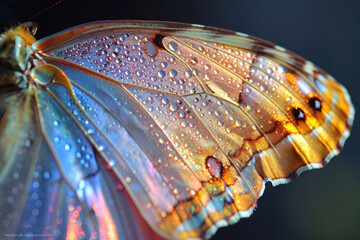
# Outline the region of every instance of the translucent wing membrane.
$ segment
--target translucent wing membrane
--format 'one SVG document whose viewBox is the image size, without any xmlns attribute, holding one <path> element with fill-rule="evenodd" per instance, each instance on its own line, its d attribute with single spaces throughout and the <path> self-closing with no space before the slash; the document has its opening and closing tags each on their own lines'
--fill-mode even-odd
<svg viewBox="0 0 360 240">
<path fill-rule="evenodd" d="M 1 148 L 1 155 L 7 157 L 8 162 L 3 163 L 9 169 L 2 173 L 1 186 L 1 233 L 9 237 L 22 238 L 26 236 L 37 236 L 49 238 L 64 239 L 147 239 L 143 236 L 148 236 L 147 232 L 140 232 L 133 227 L 138 225 L 126 194 L 117 190 L 118 183 L 102 165 L 102 159 L 91 140 L 96 139 L 91 137 L 90 129 L 84 131 L 78 124 L 81 114 L 75 114 L 78 109 L 73 108 L 71 112 L 67 109 L 72 103 L 68 93 L 61 87 L 56 86 L 54 90 L 37 90 L 32 94 L 26 93 L 22 96 L 14 96 L 18 101 L 11 104 L 1 126 L 3 141 L 11 141 L 3 137 L 12 137 L 5 132 L 18 133 L 13 141 L 19 141 L 12 144 L 14 154 L 9 154 L 6 148 Z M 146 193 L 141 193 L 139 197 L 147 197 Z M 58 99 L 56 94 L 62 95 L 62 99 Z"/>
<path fill-rule="evenodd" d="M 309 62 L 282 48 L 253 37 L 229 31 L 183 24 L 151 22 L 127 22 L 91 23 L 70 29 L 34 43 L 32 47 L 37 70 L 31 76 L 36 83 L 6 98 L 7 109 L 0 126 L 0 156 L 6 156 L 1 162 L 0 196 L 7 196 L 0 199 L 0 229 L 4 234 L 17 233 L 47 234 L 57 239 L 103 239 L 208 238 L 214 234 L 217 228 L 230 224 L 250 215 L 264 189 L 265 180 L 275 184 L 287 182 L 305 170 L 322 167 L 341 149 L 352 125 L 354 111 L 346 90 L 330 76 Z"/>
</svg>

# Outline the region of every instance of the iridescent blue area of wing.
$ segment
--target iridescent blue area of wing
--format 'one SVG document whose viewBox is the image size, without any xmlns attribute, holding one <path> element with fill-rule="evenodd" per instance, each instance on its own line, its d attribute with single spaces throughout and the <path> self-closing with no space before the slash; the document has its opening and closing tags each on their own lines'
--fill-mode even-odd
<svg viewBox="0 0 360 240">
<path fill-rule="evenodd" d="M 80 181 L 91 175 L 96 173 L 98 167 L 94 157 L 94 153 L 91 145 L 68 113 L 62 108 L 60 104 L 45 91 L 39 89 L 39 97 L 41 116 L 43 123 L 43 130 L 46 135 L 47 140 L 52 143 L 54 154 L 59 162 L 58 161 L 59 166 L 74 189 L 78 189 L 79 187 Z M 65 102 L 65 104 L 70 104 L 70 102 Z"/>
<path fill-rule="evenodd" d="M 74 92 L 76 97 L 82 106 L 78 106 L 71 98 L 66 89 L 60 86 L 53 86 L 51 89 L 56 96 L 59 102 L 64 103 L 64 105 L 73 116 L 73 122 L 77 123 L 79 128 L 86 132 L 87 136 L 97 149 L 104 157 L 112 170 L 116 172 L 121 172 L 124 179 L 132 188 L 140 204 L 145 206 L 150 204 L 156 208 L 160 206 L 163 208 L 163 211 L 168 210 L 167 206 L 172 206 L 164 200 L 169 198 L 170 193 L 165 191 L 163 192 L 156 192 L 157 189 L 151 189 L 151 187 L 160 186 L 164 185 L 163 179 L 154 169 L 147 157 L 127 132 L 123 129 L 119 123 L 116 124 L 116 119 L 109 119 L 111 115 L 95 102 L 90 99 L 86 94 L 78 89 L 74 88 Z M 109 127 L 114 127 L 117 131 L 107 131 Z M 102 123 L 107 123 L 110 120 L 109 125 L 104 126 Z M 156 214 L 153 219 L 156 220 Z M 152 211 L 149 207 L 149 211 Z"/>
<path fill-rule="evenodd" d="M 83 219 L 90 219 L 82 209 L 81 204 L 71 188 L 64 180 L 55 163 L 53 155 L 45 141 L 42 141 L 36 160 L 35 168 L 29 172 L 31 177 L 28 180 L 29 186 L 26 199 L 23 203 L 24 207 L 21 213 L 21 220 L 18 225 L 18 229 L 14 232 L 30 236 L 37 236 L 45 238 L 65 239 L 69 231 L 68 224 L 73 226 L 76 214 L 76 219 L 82 222 L 81 234 L 84 236 L 90 236 L 95 229 L 91 224 L 91 221 L 83 222 Z M 74 226 L 71 228 L 79 233 L 81 232 Z M 21 239 L 24 237 L 19 235 L 17 239 Z"/>
<path fill-rule="evenodd" d="M 79 126 L 80 114 L 74 114 L 75 107 L 70 110 L 64 107 L 63 103 L 74 104 L 69 94 L 60 87 L 52 91 L 38 89 L 35 94 L 26 95 L 16 98 L 18 102 L 11 105 L 3 122 L 0 129 L 3 133 L 9 132 L 16 133 L 14 154 L 8 155 L 13 157 L 7 171 L 2 173 L 0 184 L 0 195 L 5 197 L 0 198 L 0 235 L 16 239 L 31 238 L 35 236 L 43 238 L 68 239 L 143 239 L 150 233 L 137 231 L 135 227 L 139 225 L 138 220 L 134 215 L 133 209 L 124 191 L 119 191 L 118 184 L 103 164 L 101 156 L 92 148 L 91 141 L 97 137 L 90 137 L 90 133 Z M 0 149 L 0 154 L 4 156 L 8 154 L 4 144 Z M 56 93 L 61 94 L 63 102 L 59 102 Z M 77 90 L 79 99 L 82 92 Z M 11 135 L 2 135 L 11 139 Z M 11 121 L 16 118 L 20 121 Z"/>
<path fill-rule="evenodd" d="M 24 208 L 24 203 L 28 195 L 30 185 L 30 181 L 36 165 L 36 161 L 39 151 L 39 129 L 36 123 L 38 117 L 34 113 L 34 101 L 30 95 L 20 93 L 9 98 L 8 101 L 11 107 L 7 108 L 6 114 L 0 126 L 0 133 L 2 137 L 0 140 L 1 171 L 0 178 L 0 232 L 2 237 L 6 233 L 15 233 L 18 225 L 21 219 L 22 212 Z M 11 148 L 7 145 L 9 143 L 13 144 Z"/>
<path fill-rule="evenodd" d="M 84 107 L 88 114 L 107 137 L 113 143 L 116 148 L 120 149 L 124 148 L 123 143 L 120 139 L 126 140 L 125 149 L 129 150 L 133 147 L 137 151 L 144 151 L 152 165 L 156 167 L 167 183 L 171 177 L 178 180 L 169 183 L 170 190 L 176 188 L 180 189 L 191 185 L 197 188 L 201 188 L 201 183 L 188 168 L 180 168 L 175 172 L 168 172 L 165 177 L 166 166 L 170 167 L 171 165 L 180 166 L 182 161 L 172 161 L 173 158 L 181 158 L 169 142 L 160 142 L 167 138 L 163 129 L 156 125 L 146 109 L 139 105 L 126 89 L 119 85 L 101 78 L 102 76 L 95 77 L 80 70 L 75 69 L 68 65 L 48 59 L 48 61 L 62 69 L 71 79 L 74 85 L 74 91 L 81 93 L 77 95 L 81 102 L 88 102 Z M 148 173 L 139 162 L 126 158 L 127 161 L 132 165 L 132 169 L 141 172 L 146 172 L 152 177 L 154 173 Z M 178 197 L 186 199 L 190 195 L 187 193 L 179 192 Z M 91 113 L 95 110 L 94 106 L 96 106 L 96 113 Z"/>
</svg>

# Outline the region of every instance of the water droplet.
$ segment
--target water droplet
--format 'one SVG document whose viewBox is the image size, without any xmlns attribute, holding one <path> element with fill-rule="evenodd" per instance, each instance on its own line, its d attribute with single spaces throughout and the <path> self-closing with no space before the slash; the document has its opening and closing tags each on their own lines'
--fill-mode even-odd
<svg viewBox="0 0 360 240">
<path fill-rule="evenodd" d="M 158 76 L 161 78 L 165 77 L 166 75 L 166 74 L 163 70 L 159 70 L 158 72 Z"/>
<path fill-rule="evenodd" d="M 169 109 L 170 111 L 175 112 L 179 110 L 179 107 L 177 103 L 172 103 L 171 105 L 170 103 Z"/>
<path fill-rule="evenodd" d="M 30 147 L 31 145 L 31 140 L 30 139 L 26 139 L 24 143 L 25 147 Z"/>
<path fill-rule="evenodd" d="M 190 78 L 192 76 L 192 72 L 190 70 L 186 70 L 185 72 L 185 76 L 188 78 Z"/>
<path fill-rule="evenodd" d="M 210 76 L 207 74 L 205 74 L 204 77 L 205 80 L 208 81 L 210 80 Z"/>
<path fill-rule="evenodd" d="M 171 69 L 169 73 L 170 77 L 176 77 L 177 75 L 177 71 L 173 69 L 172 70 Z"/>
<path fill-rule="evenodd" d="M 66 145 L 64 147 L 66 151 L 69 151 L 71 148 L 72 147 L 68 144 L 64 144 Z"/>
<path fill-rule="evenodd" d="M 80 180 L 79 185 L 79 189 L 84 189 L 85 187 L 85 181 L 84 180 Z"/>
<path fill-rule="evenodd" d="M 167 105 L 169 102 L 168 98 L 164 97 L 161 99 L 161 103 L 165 105 Z"/>
<path fill-rule="evenodd" d="M 188 122 L 189 121 L 184 120 L 181 122 L 181 126 L 185 128 L 186 127 L 189 125 Z"/>
<path fill-rule="evenodd" d="M 169 47 L 171 51 L 176 51 L 178 48 L 178 46 L 176 42 L 172 41 L 169 43 Z"/>
<path fill-rule="evenodd" d="M 183 111 L 182 110 L 179 114 L 179 117 L 184 118 L 186 115 L 187 114 Z"/>
<path fill-rule="evenodd" d="M 34 200 L 38 199 L 39 196 L 37 192 L 33 192 L 32 195 L 32 199 Z"/>
<path fill-rule="evenodd" d="M 138 70 L 137 69 L 136 75 L 140 77 L 143 75 L 142 71 Z"/>
<path fill-rule="evenodd" d="M 167 62 L 163 61 L 161 64 L 162 67 L 165 68 L 168 66 Z"/>
<path fill-rule="evenodd" d="M 198 63 L 198 59 L 195 57 L 191 57 L 190 62 L 191 64 L 196 65 Z"/>
<path fill-rule="evenodd" d="M 39 182 L 38 181 L 34 181 L 32 185 L 33 185 L 33 188 L 37 189 L 39 186 Z"/>
<path fill-rule="evenodd" d="M 48 180 L 50 177 L 50 173 L 47 171 L 45 171 L 43 175 L 44 177 L 44 179 Z"/>
<path fill-rule="evenodd" d="M 58 120 L 54 120 L 53 123 L 53 124 L 55 127 L 59 126 L 59 121 Z"/>
<path fill-rule="evenodd" d="M 14 174 L 13 172 L 13 177 L 15 180 L 19 178 L 19 174 L 20 173 L 16 172 Z"/>
<path fill-rule="evenodd" d="M 59 137 L 55 137 L 54 140 L 54 142 L 58 143 L 60 140 L 60 138 Z"/>
</svg>

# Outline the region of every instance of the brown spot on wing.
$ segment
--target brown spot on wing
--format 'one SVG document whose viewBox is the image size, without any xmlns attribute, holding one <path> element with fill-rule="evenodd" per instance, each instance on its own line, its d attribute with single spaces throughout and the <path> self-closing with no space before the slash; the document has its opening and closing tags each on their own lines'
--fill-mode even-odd
<svg viewBox="0 0 360 240">
<path fill-rule="evenodd" d="M 163 44 L 163 39 L 165 36 L 161 34 L 153 34 L 151 35 L 150 35 L 144 39 L 143 48 L 146 54 L 151 57 L 156 57 L 160 49 L 161 50 L 165 50 L 165 48 Z"/>
<path fill-rule="evenodd" d="M 163 44 L 163 39 L 165 36 L 161 34 L 157 34 L 151 39 L 154 44 L 155 45 L 160 49 L 165 49 L 164 45 Z"/>
<path fill-rule="evenodd" d="M 222 164 L 219 160 L 212 156 L 206 158 L 206 166 L 211 176 L 215 178 L 219 178 L 221 177 L 223 172 L 223 168 Z"/>
</svg>

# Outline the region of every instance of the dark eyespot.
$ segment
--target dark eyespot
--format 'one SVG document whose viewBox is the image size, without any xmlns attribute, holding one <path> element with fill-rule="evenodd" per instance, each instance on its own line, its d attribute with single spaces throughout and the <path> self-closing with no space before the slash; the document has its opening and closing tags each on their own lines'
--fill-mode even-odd
<svg viewBox="0 0 360 240">
<path fill-rule="evenodd" d="M 310 107 L 314 110 L 317 111 L 321 111 L 322 107 L 322 103 L 317 97 L 314 97 L 310 98 L 308 102 Z"/>
<path fill-rule="evenodd" d="M 160 34 L 156 34 L 154 38 L 153 37 L 153 42 L 157 47 L 161 49 L 165 49 L 164 45 L 163 44 L 163 39 L 165 36 Z"/>
<path fill-rule="evenodd" d="M 296 120 L 299 121 L 304 121 L 305 119 L 305 114 L 302 109 L 298 108 L 293 108 L 293 114 Z"/>
</svg>

